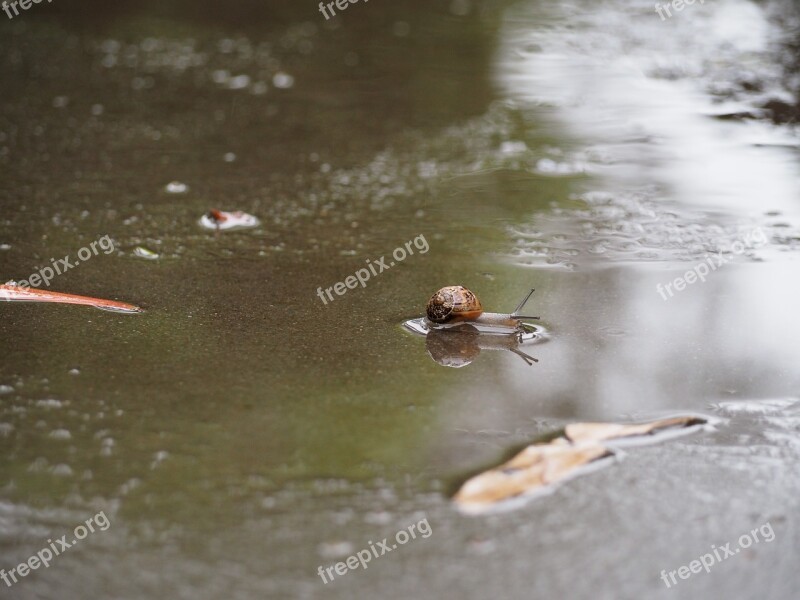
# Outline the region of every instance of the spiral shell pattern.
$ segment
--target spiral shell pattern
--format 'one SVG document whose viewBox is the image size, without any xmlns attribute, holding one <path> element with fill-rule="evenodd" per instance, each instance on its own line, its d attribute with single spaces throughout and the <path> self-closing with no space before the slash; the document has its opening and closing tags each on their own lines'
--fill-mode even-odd
<svg viewBox="0 0 800 600">
<path fill-rule="evenodd" d="M 435 323 L 446 323 L 458 317 L 465 319 L 473 319 L 479 316 L 483 311 L 481 303 L 473 292 L 462 286 L 447 286 L 437 291 L 429 300 L 426 307 L 426 313 L 429 320 Z"/>
</svg>

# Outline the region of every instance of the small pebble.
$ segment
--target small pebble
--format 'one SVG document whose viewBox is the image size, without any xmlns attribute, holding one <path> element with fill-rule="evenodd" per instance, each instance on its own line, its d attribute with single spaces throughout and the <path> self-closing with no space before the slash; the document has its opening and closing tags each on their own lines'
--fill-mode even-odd
<svg viewBox="0 0 800 600">
<path fill-rule="evenodd" d="M 55 399 L 45 399 L 43 400 L 39 400 L 35 403 L 37 407 L 48 408 L 62 408 L 62 401 Z"/>
<path fill-rule="evenodd" d="M 73 475 L 73 471 L 69 465 L 61 463 L 55 466 L 51 469 L 52 474 L 57 476 L 68 477 Z"/>
<path fill-rule="evenodd" d="M 247 75 L 239 75 L 230 79 L 227 84 L 229 89 L 242 89 L 247 88 L 250 84 L 250 77 Z"/>
<path fill-rule="evenodd" d="M 352 554 L 354 550 L 354 547 L 352 543 L 344 541 L 322 543 L 317 547 L 319 556 L 324 559 L 334 559 L 343 557 Z"/>
<path fill-rule="evenodd" d="M 284 72 L 277 72 L 273 77 L 273 84 L 276 88 L 283 89 L 288 89 L 294 86 L 294 77 Z"/>
<path fill-rule="evenodd" d="M 189 188 L 185 183 L 174 181 L 167 184 L 165 189 L 167 193 L 176 194 L 182 194 L 187 192 Z"/>
<path fill-rule="evenodd" d="M 141 246 L 137 246 L 133 252 L 135 256 L 149 260 L 155 260 L 159 258 L 159 254 Z"/>
</svg>

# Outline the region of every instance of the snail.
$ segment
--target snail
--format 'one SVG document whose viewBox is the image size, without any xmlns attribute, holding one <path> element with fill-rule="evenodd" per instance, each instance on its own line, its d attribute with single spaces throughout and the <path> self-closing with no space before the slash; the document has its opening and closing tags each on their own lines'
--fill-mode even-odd
<svg viewBox="0 0 800 600">
<path fill-rule="evenodd" d="M 485 312 L 477 296 L 470 290 L 462 286 L 447 286 L 437 291 L 429 300 L 426 307 L 427 320 L 432 327 L 452 325 L 465 323 L 478 326 L 483 325 L 493 329 L 508 330 L 511 334 L 525 329 L 521 319 L 539 319 L 539 317 L 523 316 L 518 313 L 528 301 L 535 290 L 531 289 L 527 296 L 522 300 L 513 312 L 509 314 Z"/>
<path fill-rule="evenodd" d="M 534 292 L 533 288 L 511 313 L 486 313 L 475 293 L 462 286 L 448 286 L 437 291 L 429 300 L 426 307 L 426 317 L 416 318 L 405 321 L 403 325 L 408 331 L 426 337 L 426 348 L 431 358 L 441 365 L 451 367 L 463 367 L 474 361 L 482 350 L 507 350 L 519 356 L 529 365 L 539 361 L 521 350 L 521 346 L 545 341 L 548 336 L 544 328 L 523 322 L 523 319 L 539 319 L 519 314 Z"/>
</svg>

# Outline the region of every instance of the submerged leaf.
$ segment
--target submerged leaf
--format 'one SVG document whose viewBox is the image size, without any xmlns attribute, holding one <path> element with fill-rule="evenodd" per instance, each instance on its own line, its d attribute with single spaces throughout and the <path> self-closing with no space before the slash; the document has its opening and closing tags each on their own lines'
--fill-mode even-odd
<svg viewBox="0 0 800 600">
<path fill-rule="evenodd" d="M 86 305 L 105 310 L 126 313 L 140 313 L 142 309 L 133 305 L 117 301 L 50 291 L 27 287 L 19 286 L 14 282 L 0 285 L 0 300 L 11 301 L 70 304 Z"/>
<path fill-rule="evenodd" d="M 608 440 L 648 435 L 667 430 L 690 432 L 692 426 L 704 424 L 707 420 L 697 417 L 676 417 L 638 424 L 596 423 L 577 423 L 569 425 L 565 428 L 566 437 L 558 437 L 549 442 L 530 445 L 503 464 L 473 477 L 464 483 L 454 497 L 454 501 L 463 511 L 476 513 L 489 510 L 507 501 L 550 489 L 556 484 L 585 470 L 600 459 L 613 456 L 613 451 L 601 443 Z"/>
<path fill-rule="evenodd" d="M 563 479 L 580 467 L 609 454 L 608 450 L 599 444 L 571 445 L 562 438 L 548 444 L 540 444 L 529 446 L 505 464 L 474 477 L 464 484 L 454 498 L 461 507 L 468 510 L 482 509 L 504 500 L 512 498 L 555 483 Z"/>
<path fill-rule="evenodd" d="M 565 429 L 566 436 L 572 443 L 583 442 L 598 442 L 626 437 L 640 436 L 652 434 L 663 429 L 672 428 L 688 427 L 707 423 L 704 419 L 686 416 L 663 419 L 646 423 L 636 424 L 601 423 L 576 423 L 568 425 Z"/>
</svg>

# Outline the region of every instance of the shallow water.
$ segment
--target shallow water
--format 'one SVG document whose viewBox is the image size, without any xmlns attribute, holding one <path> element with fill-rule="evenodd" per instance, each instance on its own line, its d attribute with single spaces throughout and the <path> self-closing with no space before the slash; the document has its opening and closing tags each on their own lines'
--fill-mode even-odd
<svg viewBox="0 0 800 600">
<path fill-rule="evenodd" d="M 261 27 L 201 17 L 153 19 L 127 14 L 91 23 L 26 19 L 3 24 L 0 75 L 5 93 L 0 118 L 0 271 L 17 280 L 107 234 L 116 245 L 55 279 L 51 289 L 130 302 L 146 309 L 143 315 L 115 315 L 82 307 L 3 303 L 0 330 L 7 346 L 0 364 L 0 567 L 9 569 L 102 509 L 112 524 L 10 588 L 0 585 L 1 598 L 488 597 L 648 598 L 675 595 L 658 577 L 768 521 L 776 539 L 679 584 L 681 597 L 787 598 L 799 586 L 795 569 L 798 435 L 798 173 L 796 132 L 765 121 L 716 118 L 784 95 L 776 45 L 787 27 L 770 21 L 757 5 L 743 1 L 690 6 L 667 22 L 626 0 L 601 2 L 490 4 L 462 2 L 413 10 L 356 4 L 334 24 L 298 9 Z M 643 448 L 512 513 L 470 519 L 455 512 L 448 497 L 465 477 L 571 421 L 638 419 L 683 411 L 720 416 L 716 431 Z M 424 339 L 402 329 L 438 287 L 459 283 L 471 287 L 489 310 L 510 311 L 530 287 L 548 339 L 525 350 L 540 361 L 530 366 L 510 352 L 481 350 L 468 366 L 453 370 L 431 360 Z M 325 585 L 316 571 L 425 517 L 434 533 Z M 429 246 L 325 305 L 317 293 L 422 235 Z M 214 234 L 197 222 L 211 208 L 254 214 L 261 227 Z M 658 291 L 712 256 L 707 277 L 669 295 Z M 763 96 L 741 92 L 742 64 Z"/>
</svg>

